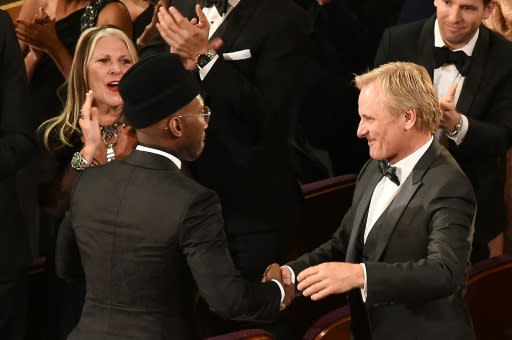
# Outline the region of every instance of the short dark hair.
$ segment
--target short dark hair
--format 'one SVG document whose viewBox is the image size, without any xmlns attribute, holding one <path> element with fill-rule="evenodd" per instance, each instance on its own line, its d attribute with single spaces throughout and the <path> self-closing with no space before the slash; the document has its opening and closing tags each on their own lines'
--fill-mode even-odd
<svg viewBox="0 0 512 340">
<path fill-rule="evenodd" d="M 488 4 L 492 1 L 490 0 L 483 0 L 484 6 L 490 5 Z"/>
</svg>

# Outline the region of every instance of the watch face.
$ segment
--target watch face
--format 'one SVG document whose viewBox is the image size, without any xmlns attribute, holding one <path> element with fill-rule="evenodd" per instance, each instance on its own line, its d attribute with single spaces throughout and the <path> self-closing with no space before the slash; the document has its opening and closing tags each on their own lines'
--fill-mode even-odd
<svg viewBox="0 0 512 340">
<path fill-rule="evenodd" d="M 207 65 L 211 59 L 207 54 L 201 54 L 203 55 L 199 55 L 197 62 L 197 63 L 199 67 L 203 67 Z"/>
</svg>

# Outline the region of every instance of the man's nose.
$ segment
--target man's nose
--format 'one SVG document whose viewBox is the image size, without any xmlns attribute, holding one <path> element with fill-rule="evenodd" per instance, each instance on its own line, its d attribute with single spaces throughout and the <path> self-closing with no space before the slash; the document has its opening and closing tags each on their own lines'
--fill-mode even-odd
<svg viewBox="0 0 512 340">
<path fill-rule="evenodd" d="M 460 9 L 456 6 L 451 6 L 453 7 L 449 9 L 449 20 L 451 23 L 455 23 L 459 21 L 460 19 Z"/>
<path fill-rule="evenodd" d="M 357 136 L 360 138 L 365 138 L 368 132 L 368 130 L 363 122 L 360 121 L 358 125 L 357 132 Z"/>
</svg>

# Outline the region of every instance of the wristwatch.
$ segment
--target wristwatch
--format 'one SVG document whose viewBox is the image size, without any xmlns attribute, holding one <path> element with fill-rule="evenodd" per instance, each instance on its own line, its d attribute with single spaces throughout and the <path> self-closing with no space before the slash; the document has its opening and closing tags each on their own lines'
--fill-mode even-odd
<svg viewBox="0 0 512 340">
<path fill-rule="evenodd" d="M 198 55 L 196 64 L 197 64 L 198 67 L 202 68 L 206 66 L 217 54 L 217 52 L 213 49 L 209 49 L 203 54 Z"/>
<path fill-rule="evenodd" d="M 70 163 L 72 168 L 78 171 L 82 171 L 91 166 L 91 164 L 82 156 L 80 152 L 76 151 L 73 155 Z"/>
<path fill-rule="evenodd" d="M 458 123 L 455 126 L 453 130 L 449 132 L 447 131 L 446 130 L 446 135 L 449 137 L 456 137 L 461 130 L 462 128 L 463 122 L 462 115 L 460 115 L 460 119 Z"/>
</svg>

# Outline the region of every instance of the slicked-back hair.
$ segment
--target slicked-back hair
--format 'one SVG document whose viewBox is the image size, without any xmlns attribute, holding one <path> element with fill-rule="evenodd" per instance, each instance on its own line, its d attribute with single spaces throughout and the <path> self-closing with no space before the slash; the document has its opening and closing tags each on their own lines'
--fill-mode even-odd
<svg viewBox="0 0 512 340">
<path fill-rule="evenodd" d="M 389 112 L 398 116 L 412 109 L 416 110 L 416 126 L 419 130 L 434 133 L 438 127 L 442 116 L 437 95 L 433 87 L 431 79 L 426 69 L 419 65 L 408 62 L 390 62 L 363 74 L 355 77 L 355 85 L 359 90 L 373 83 L 377 85 L 379 89 L 386 108 Z"/>
</svg>

